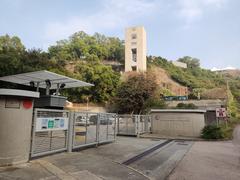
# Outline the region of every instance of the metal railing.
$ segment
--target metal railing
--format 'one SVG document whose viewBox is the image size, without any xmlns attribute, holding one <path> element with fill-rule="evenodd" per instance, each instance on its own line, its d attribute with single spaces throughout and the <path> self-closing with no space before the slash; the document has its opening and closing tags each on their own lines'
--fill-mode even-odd
<svg viewBox="0 0 240 180">
<path fill-rule="evenodd" d="M 74 126 L 73 127 L 73 135 L 72 139 L 73 149 L 79 148 L 87 146 L 100 144 L 102 143 L 111 142 L 115 140 L 116 132 L 115 134 L 116 124 L 116 114 L 106 113 L 81 112 L 73 112 L 73 117 L 74 115 L 73 122 Z"/>
<path fill-rule="evenodd" d="M 30 156 L 33 157 L 40 156 L 67 150 L 71 152 L 73 149 L 110 142 L 114 141 L 116 136 L 116 114 L 106 113 L 79 112 L 71 112 L 63 110 L 43 109 L 35 109 L 34 111 L 32 131 L 31 154 Z"/>
<path fill-rule="evenodd" d="M 69 116 L 69 111 L 60 110 L 44 109 L 35 109 L 34 111 L 32 129 L 31 155 L 31 157 L 41 156 L 44 155 L 61 151 L 67 150 L 68 132 L 69 134 L 68 128 L 68 124 L 63 125 L 65 124 L 62 123 L 68 123 Z"/>
<path fill-rule="evenodd" d="M 29 155 L 32 157 L 40 156 L 67 150 L 70 152 L 75 149 L 88 146 L 97 145 L 104 143 L 116 141 L 116 134 L 123 135 L 135 135 L 137 136 L 144 133 L 149 133 L 151 129 L 151 117 L 148 115 L 119 115 L 112 113 L 101 113 L 87 112 L 71 111 L 47 109 L 42 109 L 38 108 L 34 110 L 32 130 L 31 154 Z"/>
<path fill-rule="evenodd" d="M 117 134 L 120 135 L 132 135 L 137 136 L 144 133 L 149 133 L 151 130 L 151 116 L 149 115 L 118 115 L 117 118 Z"/>
</svg>

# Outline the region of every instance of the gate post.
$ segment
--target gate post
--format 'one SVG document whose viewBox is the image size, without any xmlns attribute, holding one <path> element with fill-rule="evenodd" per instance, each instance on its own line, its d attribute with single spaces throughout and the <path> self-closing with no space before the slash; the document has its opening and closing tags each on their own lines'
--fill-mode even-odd
<svg viewBox="0 0 240 180">
<path fill-rule="evenodd" d="M 68 141 L 67 146 L 68 152 L 72 152 L 73 146 L 73 141 L 74 125 L 74 118 L 75 114 L 74 111 L 70 111 L 69 114 L 69 120 L 68 135 Z"/>
<path fill-rule="evenodd" d="M 149 124 L 149 119 L 148 115 L 145 115 L 144 118 L 144 133 L 148 133 L 149 131 L 149 127 L 148 124 L 149 126 L 148 122 Z"/>
<path fill-rule="evenodd" d="M 100 139 L 100 117 L 101 119 L 100 115 L 101 117 L 100 113 L 97 113 L 97 128 L 96 132 L 97 136 L 96 143 L 97 141 L 96 146 L 97 147 L 98 147 Z"/>
<path fill-rule="evenodd" d="M 139 134 L 140 136 L 139 131 L 140 117 L 139 115 L 135 115 L 136 131 L 136 134 L 139 139 Z"/>
<path fill-rule="evenodd" d="M 116 135 L 118 134 L 119 126 L 119 117 L 116 113 L 114 116 L 114 141 L 116 141 Z"/>
</svg>

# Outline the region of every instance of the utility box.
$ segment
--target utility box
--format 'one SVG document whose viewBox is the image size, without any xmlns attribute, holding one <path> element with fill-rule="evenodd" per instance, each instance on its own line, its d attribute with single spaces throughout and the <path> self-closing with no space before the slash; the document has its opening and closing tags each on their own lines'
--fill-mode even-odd
<svg viewBox="0 0 240 180">
<path fill-rule="evenodd" d="M 0 166 L 9 165 L 26 162 L 29 160 L 29 155 L 31 143 L 31 134 L 33 111 L 33 102 L 34 98 L 39 98 L 39 92 L 26 91 L 22 90 L 10 89 L 0 89 Z"/>
<path fill-rule="evenodd" d="M 42 96 L 38 99 L 35 100 L 34 105 L 35 108 L 61 108 L 63 109 L 65 105 L 67 98 L 68 97 L 53 95 L 44 95 Z"/>
</svg>

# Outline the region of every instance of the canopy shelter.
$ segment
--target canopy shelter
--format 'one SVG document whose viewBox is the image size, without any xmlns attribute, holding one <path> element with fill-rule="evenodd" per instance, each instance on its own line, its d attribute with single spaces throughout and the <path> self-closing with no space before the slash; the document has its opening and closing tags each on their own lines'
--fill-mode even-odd
<svg viewBox="0 0 240 180">
<path fill-rule="evenodd" d="M 75 79 L 65 76 L 54 73 L 49 71 L 43 70 L 41 71 L 31 72 L 27 73 L 12 75 L 8 76 L 0 77 L 0 81 L 4 81 L 33 87 L 37 87 L 37 92 L 39 88 L 46 88 L 47 93 L 45 94 L 49 94 L 49 90 L 52 89 L 56 89 L 58 93 L 59 89 L 61 89 L 78 87 L 91 86 L 95 86 L 92 84 L 88 83 Z"/>
</svg>

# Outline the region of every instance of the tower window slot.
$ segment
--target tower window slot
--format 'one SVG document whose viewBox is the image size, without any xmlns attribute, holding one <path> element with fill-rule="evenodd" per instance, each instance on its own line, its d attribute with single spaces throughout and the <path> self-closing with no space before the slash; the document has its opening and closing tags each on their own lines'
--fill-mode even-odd
<svg viewBox="0 0 240 180">
<path fill-rule="evenodd" d="M 133 34 L 131 35 L 132 39 L 137 39 L 137 34 Z"/>
<path fill-rule="evenodd" d="M 132 61 L 137 62 L 137 49 L 135 48 L 133 49 L 132 50 Z"/>
</svg>

